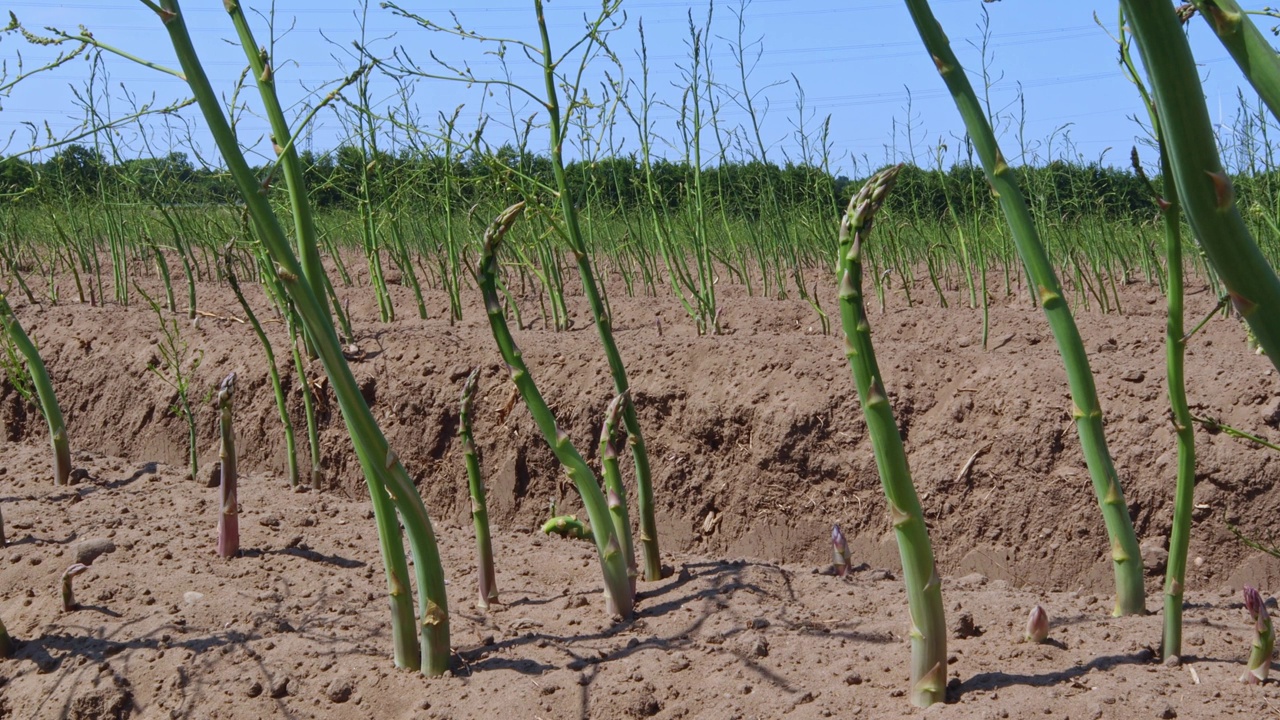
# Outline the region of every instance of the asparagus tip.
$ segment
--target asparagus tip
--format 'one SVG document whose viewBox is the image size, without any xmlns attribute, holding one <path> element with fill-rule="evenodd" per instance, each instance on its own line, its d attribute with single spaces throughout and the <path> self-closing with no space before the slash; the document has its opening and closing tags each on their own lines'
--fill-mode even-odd
<svg viewBox="0 0 1280 720">
<path fill-rule="evenodd" d="M 1030 612 L 1027 623 L 1025 634 L 1025 641 L 1035 643 L 1041 643 L 1045 641 L 1049 633 L 1049 618 L 1047 613 L 1042 606 L 1037 604 Z"/>
<path fill-rule="evenodd" d="M 848 546 L 847 540 L 843 533 L 837 524 L 833 526 L 831 538 L 833 549 L 833 562 L 836 575 L 843 578 L 846 575 L 851 564 L 851 552 Z"/>
</svg>

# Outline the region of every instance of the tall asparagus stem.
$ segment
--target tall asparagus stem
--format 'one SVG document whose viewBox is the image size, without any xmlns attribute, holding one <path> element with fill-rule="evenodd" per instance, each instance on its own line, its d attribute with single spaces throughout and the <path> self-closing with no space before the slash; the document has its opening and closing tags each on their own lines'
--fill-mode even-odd
<svg viewBox="0 0 1280 720">
<path fill-rule="evenodd" d="M 1110 541 L 1117 596 L 1114 615 L 1145 614 L 1143 568 L 1139 548 L 1119 480 L 1105 439 L 1101 408 L 1085 347 L 1021 192 L 999 148 L 982 106 L 926 0 L 905 0 L 923 42 L 951 94 L 983 166 L 984 171 L 1010 226 L 1015 244 L 1049 324 L 1064 363 L 1073 403 L 1072 414 Z"/>
<path fill-rule="evenodd" d="M 14 345 L 24 357 L 44 416 L 49 427 L 54 458 L 53 463 L 53 475 L 56 486 L 68 484 L 71 468 L 71 456 L 66 428 L 50 377 L 37 349 L 18 321 L 4 294 L 0 293 L 0 320 Z"/>
<path fill-rule="evenodd" d="M 511 372 L 511 376 L 540 431 L 580 494 L 591 524 L 604 579 L 607 611 L 627 619 L 632 616 L 634 599 L 621 545 L 613 526 L 607 501 L 594 474 L 566 434 L 559 429 L 554 415 L 540 393 L 510 332 L 497 287 L 498 266 L 496 253 L 503 237 L 523 210 L 525 204 L 521 201 L 500 213 L 485 232 L 477 280 L 483 295 L 492 332 L 501 353 Z"/>
<path fill-rule="evenodd" d="M 1254 624 L 1254 633 L 1246 672 L 1241 676 L 1241 681 L 1250 684 L 1259 684 L 1265 682 L 1268 678 L 1275 641 L 1274 630 L 1265 604 L 1259 592 L 1251 586 L 1245 586 L 1243 590 L 1244 604 Z"/>
<path fill-rule="evenodd" d="M 1209 262 L 1226 287 L 1229 297 L 1274 365 L 1280 368 L 1280 280 L 1267 262 L 1247 228 L 1235 202 L 1231 181 L 1223 168 L 1195 62 L 1173 6 L 1161 0 L 1122 0 L 1121 2 L 1148 75 L 1183 210 Z"/>
<path fill-rule="evenodd" d="M 392 629 L 397 665 L 419 668 L 428 675 L 441 675 L 448 669 L 450 656 L 448 608 L 443 573 L 432 527 L 421 498 L 395 452 L 391 450 L 362 395 L 341 350 L 332 319 L 302 275 L 302 270 L 273 211 L 243 156 L 217 96 L 201 66 L 177 0 L 161 0 L 158 11 L 197 103 L 253 220 L 256 229 L 273 262 L 275 273 L 296 307 L 332 385 L 368 486 L 378 528 L 392 609 Z M 419 594 L 419 614 L 415 621 L 405 553 L 396 519 L 398 512 L 415 558 L 414 567 Z M 305 191 L 301 185 L 289 188 L 291 193 Z M 420 643 L 414 636 L 415 626 L 420 634 Z"/>
<path fill-rule="evenodd" d="M 219 412 L 220 452 L 220 478 L 217 552 L 221 558 L 234 557 L 239 551 L 238 499 L 237 494 L 237 461 L 233 425 L 233 395 L 236 375 L 233 371 L 222 381 L 217 394 L 217 404 Z"/>
<path fill-rule="evenodd" d="M 286 184 L 290 190 L 290 204 L 295 226 L 296 246 L 303 274 L 313 294 L 326 313 L 329 312 L 328 297 L 325 292 L 324 273 L 318 248 L 317 233 L 310 203 L 304 190 L 295 193 L 295 188 L 302 190 L 304 173 L 293 138 L 276 94 L 274 68 L 265 48 L 260 48 L 255 41 L 243 11 L 238 0 L 224 0 L 224 6 L 235 27 L 250 67 L 253 72 L 266 115 L 270 125 L 274 144 L 281 152 L 280 162 Z"/>
<path fill-rule="evenodd" d="M 922 708 L 944 699 L 947 666 L 945 618 L 941 588 L 921 506 L 913 484 L 902 442 L 885 389 L 872 344 L 870 327 L 863 300 L 863 249 L 871 230 L 874 216 L 893 186 L 901 166 L 894 166 L 872 176 L 852 199 L 840 227 L 839 298 L 847 355 L 857 388 L 901 556 L 911 624 L 911 703 Z"/>
<path fill-rule="evenodd" d="M 565 225 L 565 233 L 573 253 L 586 298 L 590 307 L 614 382 L 615 394 L 628 398 L 622 407 L 622 417 L 636 471 L 637 501 L 640 518 L 640 539 L 644 560 L 644 578 L 649 581 L 661 580 L 661 568 L 651 471 L 647 450 L 634 404 L 630 398 L 628 377 L 612 332 L 612 318 L 602 300 L 586 242 L 580 224 L 575 203 L 575 196 L 570 187 L 563 161 L 563 118 L 560 105 L 556 62 L 552 53 L 542 0 L 534 0 L 542 46 L 541 57 L 546 88 L 546 101 L 551 139 L 550 159 Z M 594 41 L 594 34 L 608 15 L 603 13 L 589 37 Z M 596 520 L 592 517 L 592 523 L 598 527 Z"/>
<path fill-rule="evenodd" d="M 1166 571 L 1162 654 L 1164 658 L 1181 655 L 1183 598 L 1193 512 L 1196 459 L 1194 427 L 1185 388 L 1184 279 L 1180 212 L 1173 177 L 1166 152 L 1161 151 L 1162 176 L 1169 187 L 1162 209 L 1166 249 L 1168 317 L 1166 327 L 1166 352 L 1167 384 L 1177 441 L 1177 468 L 1174 509 Z"/>
<path fill-rule="evenodd" d="M 1166 358 L 1167 386 L 1176 438 L 1177 464 L 1173 515 L 1164 591 L 1164 615 L 1162 659 L 1181 656 L 1183 604 L 1187 560 L 1192 522 L 1196 458 L 1193 421 L 1189 408 L 1185 384 L 1185 350 L 1187 341 L 1184 306 L 1184 270 L 1182 252 L 1181 209 L 1160 118 L 1153 100 L 1138 72 L 1130 51 L 1129 35 L 1121 12 L 1118 34 L 1121 64 L 1125 73 L 1137 88 L 1149 117 L 1159 152 L 1163 193 L 1159 192 L 1146 177 L 1135 147 L 1132 154 L 1134 172 L 1145 181 L 1160 210 L 1165 242 L 1167 287 Z"/>
<path fill-rule="evenodd" d="M 460 406 L 459 435 L 468 478 L 469 493 L 471 497 L 473 522 L 477 545 L 478 607 L 486 609 L 499 601 L 487 509 L 486 492 L 472 430 L 471 417 L 480 368 L 476 367 L 469 375 L 464 383 Z"/>
</svg>

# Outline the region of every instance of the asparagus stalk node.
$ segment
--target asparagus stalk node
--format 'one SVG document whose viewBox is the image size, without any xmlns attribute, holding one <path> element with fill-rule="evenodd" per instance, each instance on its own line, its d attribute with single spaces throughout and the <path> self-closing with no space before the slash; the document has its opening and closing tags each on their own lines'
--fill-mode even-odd
<svg viewBox="0 0 1280 720">
<path fill-rule="evenodd" d="M 1259 684 L 1265 682 L 1268 678 L 1275 641 L 1274 630 L 1265 603 L 1256 588 L 1246 585 L 1243 589 L 1244 604 L 1254 624 L 1254 634 L 1246 671 L 1241 677 L 1241 681 L 1248 684 Z"/>
<path fill-rule="evenodd" d="M 220 446 L 220 473 L 218 530 L 217 551 L 220 557 L 227 558 L 234 557 L 239 551 L 238 501 L 237 492 L 237 461 L 232 418 L 232 402 L 236 373 L 232 372 L 222 381 L 217 394 L 217 404 L 219 412 Z"/>
<path fill-rule="evenodd" d="M 863 265 L 862 254 L 876 214 L 896 181 L 901 165 L 875 173 L 851 200 L 839 230 L 839 298 L 846 353 L 853 374 L 902 561 L 911 626 L 910 702 L 924 708 L 944 699 L 947 667 L 945 612 L 942 603 L 941 585 L 920 503 L 914 487 L 901 438 L 875 356 L 862 290 Z"/>
</svg>

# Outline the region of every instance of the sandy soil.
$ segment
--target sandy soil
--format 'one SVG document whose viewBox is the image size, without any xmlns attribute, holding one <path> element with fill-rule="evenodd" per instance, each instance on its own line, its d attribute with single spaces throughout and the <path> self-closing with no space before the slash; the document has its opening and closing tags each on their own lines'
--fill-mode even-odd
<svg viewBox="0 0 1280 720">
<path fill-rule="evenodd" d="M 0 414 L 9 441 L 0 455 L 0 500 L 9 540 L 0 553 L 0 615 L 21 644 L 15 659 L 0 662 L 0 717 L 383 717 L 658 718 L 893 717 L 920 714 L 906 702 L 906 605 L 884 502 L 839 339 L 823 335 L 808 302 L 750 297 L 738 286 L 721 287 L 725 336 L 698 337 L 673 298 L 627 298 L 616 279 L 611 285 L 615 324 L 653 460 L 667 580 L 641 584 L 637 618 L 616 624 L 603 614 L 597 565 L 590 545 L 535 534 L 553 498 L 569 513 L 581 507 L 521 406 L 503 418 L 509 385 L 475 296 L 458 326 L 444 322 L 444 296 L 430 294 L 431 320 L 417 320 L 405 288 L 394 288 L 401 320 L 378 324 L 368 287 L 341 288 L 357 321 L 362 360 L 352 366 L 394 448 L 419 483 L 443 544 L 457 654 L 451 676 L 432 680 L 392 667 L 385 592 L 371 512 L 335 403 L 323 415 L 325 488 L 295 493 L 287 487 L 282 437 L 259 346 L 227 288 L 201 284 L 199 326 L 182 323 L 183 338 L 204 357 L 195 383 L 201 397 L 232 369 L 238 373 L 243 556 L 225 562 L 213 555 L 216 491 L 186 473 L 186 426 L 168 410 L 174 394 L 146 368 L 157 355 L 158 320 L 147 306 L 19 305 L 18 314 L 42 348 L 68 419 L 80 480 L 70 488 L 52 487 L 44 422 L 5 384 Z M 982 348 L 980 316 L 953 290 L 947 310 L 920 286 L 910 308 L 896 291 L 872 318 L 877 349 L 931 527 L 952 629 L 949 702 L 926 712 L 949 717 L 1206 718 L 1280 714 L 1280 689 L 1238 684 L 1250 637 L 1238 590 L 1246 581 L 1272 593 L 1280 583 L 1280 563 L 1237 542 L 1226 522 L 1266 539 L 1280 499 L 1273 482 L 1277 454 L 1223 434 L 1202 433 L 1184 664 L 1159 664 L 1160 583 L 1171 512 L 1174 443 L 1164 395 L 1162 301 L 1156 289 L 1134 284 L 1120 289 L 1124 315 L 1077 312 L 1098 381 L 1112 448 L 1148 564 L 1150 617 L 1113 619 L 1105 535 L 1069 415 L 1065 377 L 1046 323 L 1020 290 L 992 307 L 990 343 Z M 610 382 L 585 305 L 573 297 L 574 331 L 544 331 L 534 295 L 519 299 L 527 326 L 516 337 L 562 424 L 592 460 Z M 1280 390 L 1270 362 L 1249 352 L 1237 321 L 1216 319 L 1190 344 L 1188 370 L 1193 411 L 1272 438 L 1280 436 Z M 489 487 L 502 605 L 488 613 L 474 610 L 474 549 L 456 428 L 460 383 L 474 363 L 483 366 L 476 432 Z M 56 592 L 61 571 L 106 540 L 113 548 L 76 579 L 81 610 L 64 615 Z M 835 521 L 851 535 L 858 570 L 845 580 L 828 573 L 830 525 Z M 1038 602 L 1054 619 L 1050 644 L 1020 644 L 1026 613 Z M 213 411 L 199 406 L 203 467 L 216 460 Z M 1188 315 L 1198 320 L 1217 302 L 1204 287 L 1193 286 Z M 305 455 L 300 393 L 289 378 L 291 408 Z M 268 324 L 279 355 L 286 346 L 280 324 Z"/>
</svg>

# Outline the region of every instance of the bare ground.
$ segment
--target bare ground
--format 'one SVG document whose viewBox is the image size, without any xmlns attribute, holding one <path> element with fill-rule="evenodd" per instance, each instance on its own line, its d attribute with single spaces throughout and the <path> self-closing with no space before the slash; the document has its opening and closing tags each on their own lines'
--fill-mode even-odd
<svg viewBox="0 0 1280 720">
<path fill-rule="evenodd" d="M 725 336 L 698 337 L 673 298 L 628 298 L 617 280 L 610 284 L 616 329 L 653 460 L 667 580 L 641 584 L 637 619 L 617 624 L 603 614 L 598 569 L 591 546 L 534 534 L 554 498 L 569 513 L 581 507 L 521 406 L 504 418 L 509 384 L 475 296 L 458 326 L 443 321 L 444 296 L 430 293 L 431 320 L 417 320 L 405 288 L 394 287 L 401 320 L 378 324 L 368 287 L 342 289 L 357 320 L 361 360 L 352 367 L 396 451 L 417 480 L 442 539 L 457 654 L 452 677 L 430 680 L 392 666 L 385 589 L 366 493 L 334 402 L 323 414 L 325 488 L 296 494 L 287 487 L 282 437 L 259 346 L 226 287 L 201 284 L 199 326 L 182 323 L 183 338 L 204 357 L 196 382 L 200 398 L 230 370 L 240 374 L 237 421 L 241 447 L 243 555 L 227 562 L 213 555 L 216 491 L 186 475 L 186 426 L 169 410 L 174 394 L 146 368 L 157 357 L 158 319 L 144 304 L 19 306 L 21 321 L 38 340 L 59 392 L 82 476 L 72 488 L 53 488 L 43 420 L 4 385 L 0 414 L 9 441 L 0 455 L 0 501 L 10 541 L 0 552 L 0 616 L 20 643 L 16 659 L 0 662 L 0 717 L 660 717 L 891 717 L 919 714 L 906 702 L 906 606 L 882 495 L 840 342 L 823 334 L 807 302 L 749 297 L 740 286 L 721 287 Z M 1202 431 L 1184 665 L 1160 665 L 1160 582 L 1171 514 L 1174 451 L 1164 387 L 1163 302 L 1153 287 L 1122 286 L 1123 315 L 1076 311 L 1102 396 L 1110 443 L 1149 567 L 1149 617 L 1113 619 L 1106 537 L 1076 440 L 1062 366 L 1043 318 L 1019 289 L 992 307 L 990 342 L 982 348 L 980 316 L 953 290 L 947 310 L 918 286 L 912 308 L 894 291 L 872 319 L 875 340 L 939 557 L 950 626 L 975 625 L 951 640 L 951 702 L 927 712 L 954 717 L 1215 717 L 1280 714 L 1280 690 L 1238 684 L 1250 635 L 1238 588 L 1248 581 L 1271 593 L 1280 585 L 1280 563 L 1237 542 L 1226 522 L 1265 539 L 1279 503 L 1275 452 Z M 571 297 L 576 329 L 558 334 L 541 329 L 536 296 L 523 296 L 519 343 L 562 424 L 592 459 L 611 385 L 585 305 Z M 1273 438 L 1280 434 L 1280 388 L 1269 360 L 1249 352 L 1237 321 L 1215 319 L 1192 341 L 1187 360 L 1193 411 Z M 476 363 L 483 367 L 476 431 L 489 487 L 502 605 L 487 613 L 474 610 L 474 547 L 456 429 L 460 381 Z M 82 610 L 61 614 L 57 579 L 90 539 L 115 545 L 76 580 Z M 826 573 L 832 522 L 850 532 L 860 569 L 847 580 Z M 1020 644 L 1025 614 L 1040 602 L 1055 620 L 1050 645 Z M 200 405 L 202 465 L 216 460 L 212 411 Z M 1194 285 L 1187 314 L 1196 322 L 1217 300 Z M 290 402 L 306 467 L 300 394 L 290 379 Z M 279 323 L 270 324 L 278 356 L 287 348 Z"/>
</svg>

